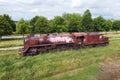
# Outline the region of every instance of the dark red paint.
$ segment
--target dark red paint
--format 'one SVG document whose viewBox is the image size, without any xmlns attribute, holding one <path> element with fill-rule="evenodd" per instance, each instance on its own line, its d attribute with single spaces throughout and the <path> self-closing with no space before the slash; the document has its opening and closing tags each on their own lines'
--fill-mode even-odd
<svg viewBox="0 0 120 80">
<path fill-rule="evenodd" d="M 88 47 L 100 46 L 104 45 L 109 44 L 108 38 L 103 36 L 102 34 L 93 32 L 92 33 L 78 32 L 74 32 L 76 33 L 72 33 L 58 34 L 44 34 L 33 36 L 27 36 L 25 39 L 24 47 L 21 51 L 20 53 L 22 56 L 29 55 L 33 55 L 46 52 L 53 50 L 51 51 L 58 51 L 72 49 L 76 49 Z"/>
</svg>

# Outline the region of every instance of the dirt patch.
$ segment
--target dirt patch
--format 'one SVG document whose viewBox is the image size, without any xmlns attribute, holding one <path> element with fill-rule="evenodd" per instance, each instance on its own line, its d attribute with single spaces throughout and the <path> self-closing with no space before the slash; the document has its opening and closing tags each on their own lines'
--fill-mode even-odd
<svg viewBox="0 0 120 80">
<path fill-rule="evenodd" d="M 105 59 L 103 63 L 100 64 L 100 68 L 102 75 L 101 74 L 99 80 L 120 80 L 120 57 L 115 57 L 117 58 L 112 59 L 114 58 L 109 58 Z"/>
</svg>

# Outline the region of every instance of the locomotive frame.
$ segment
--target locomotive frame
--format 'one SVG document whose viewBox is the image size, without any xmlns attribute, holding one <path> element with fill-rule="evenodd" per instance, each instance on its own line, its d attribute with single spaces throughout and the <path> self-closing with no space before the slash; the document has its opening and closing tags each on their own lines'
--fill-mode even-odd
<svg viewBox="0 0 120 80">
<path fill-rule="evenodd" d="M 25 56 L 29 56 L 33 55 L 40 54 L 51 51 L 61 51 L 71 49 L 77 49 L 89 47 L 102 46 L 108 45 L 109 43 L 109 42 L 108 38 L 103 36 L 102 34 L 95 32 L 91 32 L 87 33 L 83 32 L 73 32 L 75 33 L 71 33 L 57 34 L 43 34 L 36 36 L 32 35 L 32 36 L 30 35 L 25 38 L 24 47 L 19 53 L 21 54 L 19 55 Z"/>
</svg>

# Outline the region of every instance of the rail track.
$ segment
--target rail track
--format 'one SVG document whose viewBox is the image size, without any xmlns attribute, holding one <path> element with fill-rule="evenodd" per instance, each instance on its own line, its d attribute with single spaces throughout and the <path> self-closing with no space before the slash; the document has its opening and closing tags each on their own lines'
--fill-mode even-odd
<svg viewBox="0 0 120 80">
<path fill-rule="evenodd" d="M 24 46 L 15 46 L 17 47 L 12 47 L 4 48 L 0 48 L 0 50 L 14 50 L 22 48 Z"/>
</svg>

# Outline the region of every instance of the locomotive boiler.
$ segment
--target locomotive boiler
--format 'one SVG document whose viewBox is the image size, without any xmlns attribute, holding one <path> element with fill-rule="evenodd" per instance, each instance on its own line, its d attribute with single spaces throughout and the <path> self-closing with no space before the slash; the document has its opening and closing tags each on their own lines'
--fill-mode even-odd
<svg viewBox="0 0 120 80">
<path fill-rule="evenodd" d="M 25 38 L 24 46 L 22 50 L 20 51 L 20 55 L 24 56 L 29 55 L 34 55 L 43 53 L 51 51 L 59 51 L 71 49 L 77 49 L 81 48 L 90 47 L 101 46 L 109 44 L 109 42 L 108 38 L 103 36 L 102 34 L 93 32 L 89 33 L 81 32 L 73 32 L 75 33 L 71 33 L 57 34 L 58 33 L 50 34 L 45 34 L 30 36 L 30 35 Z"/>
</svg>

